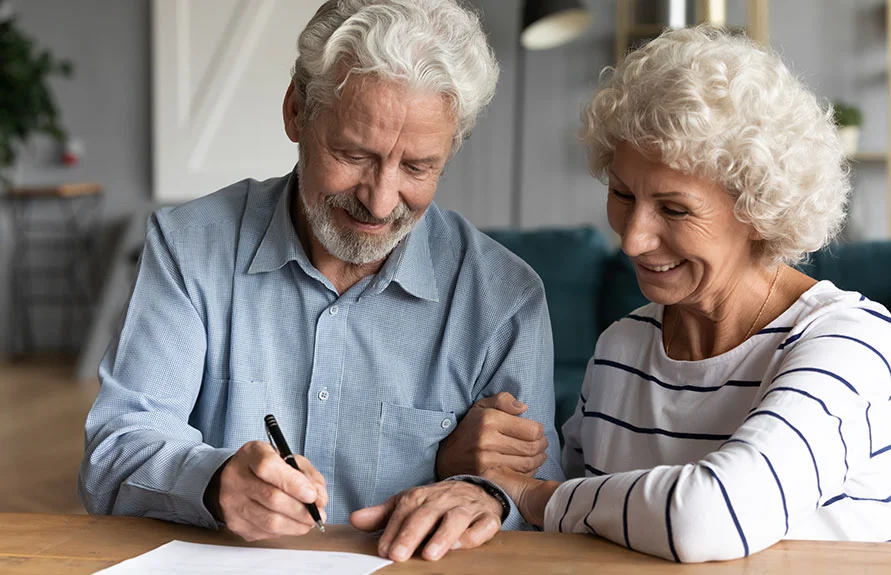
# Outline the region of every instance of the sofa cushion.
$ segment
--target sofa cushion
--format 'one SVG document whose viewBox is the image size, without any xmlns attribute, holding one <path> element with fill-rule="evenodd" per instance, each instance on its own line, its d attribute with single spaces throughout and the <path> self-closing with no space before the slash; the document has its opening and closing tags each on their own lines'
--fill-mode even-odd
<svg viewBox="0 0 891 575">
<path fill-rule="evenodd" d="M 860 292 L 868 298 L 883 305 L 887 308 L 891 308 L 891 241 L 876 241 L 845 244 L 834 244 L 812 255 L 808 262 L 797 266 L 805 273 L 818 280 L 828 280 L 841 289 Z"/>
<path fill-rule="evenodd" d="M 555 424 L 562 446 L 563 442 L 562 428 L 564 424 L 574 412 L 577 406 L 582 385 L 586 371 L 586 364 L 572 366 L 555 367 L 554 378 L 555 402 Z"/>
<path fill-rule="evenodd" d="M 524 260 L 538 273 L 544 284 L 552 327 L 555 356 L 555 367 L 567 366 L 584 368 L 594 351 L 594 343 L 602 328 L 597 306 L 600 294 L 604 263 L 609 256 L 610 248 L 605 238 L 595 229 L 588 227 L 549 229 L 523 231 L 515 230 L 494 230 L 485 232 Z"/>
<path fill-rule="evenodd" d="M 601 331 L 606 329 L 609 325 L 649 302 L 641 293 L 632 262 L 622 251 L 618 250 L 608 258 L 604 270 L 605 274 L 598 304 L 599 314 L 602 323 Z"/>
</svg>

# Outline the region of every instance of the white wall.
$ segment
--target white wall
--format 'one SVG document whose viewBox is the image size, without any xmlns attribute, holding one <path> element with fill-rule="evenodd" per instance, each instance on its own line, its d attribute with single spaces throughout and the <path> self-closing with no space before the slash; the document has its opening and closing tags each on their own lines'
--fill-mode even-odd
<svg viewBox="0 0 891 575">
<path fill-rule="evenodd" d="M 887 36 L 885 29 L 885 2 L 881 0 L 812 1 L 808 0 L 770 0 L 770 29 L 772 45 L 778 49 L 795 72 L 820 96 L 829 99 L 840 99 L 859 105 L 863 111 L 864 121 L 861 137 L 861 149 L 865 151 L 886 151 L 888 144 L 888 65 L 886 52 Z M 850 240 L 891 238 L 888 220 L 886 169 L 885 162 L 862 162 L 852 164 L 852 179 L 854 186 L 847 236 Z"/>
</svg>

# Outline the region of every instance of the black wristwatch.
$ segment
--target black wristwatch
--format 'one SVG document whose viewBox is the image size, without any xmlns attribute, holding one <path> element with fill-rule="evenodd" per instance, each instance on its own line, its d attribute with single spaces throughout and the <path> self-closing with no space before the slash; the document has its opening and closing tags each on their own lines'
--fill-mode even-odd
<svg viewBox="0 0 891 575">
<path fill-rule="evenodd" d="M 502 515 L 501 519 L 502 523 L 506 520 L 510 513 L 511 505 L 504 493 L 489 482 L 480 478 L 472 476 L 457 477 L 456 479 L 476 485 L 480 487 L 489 495 L 496 499 L 502 505 Z"/>
</svg>

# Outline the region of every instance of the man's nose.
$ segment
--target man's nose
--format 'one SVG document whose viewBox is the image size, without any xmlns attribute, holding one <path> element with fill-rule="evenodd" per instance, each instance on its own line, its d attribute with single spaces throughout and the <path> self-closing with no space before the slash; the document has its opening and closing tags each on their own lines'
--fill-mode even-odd
<svg viewBox="0 0 891 575">
<path fill-rule="evenodd" d="M 401 181 L 398 170 L 385 166 L 375 171 L 366 187 L 365 197 L 359 198 L 375 218 L 386 219 L 400 203 Z"/>
<path fill-rule="evenodd" d="M 634 209 L 629 210 L 621 238 L 622 251 L 630 257 L 636 257 L 655 250 L 659 247 L 660 242 L 659 231 L 659 224 L 651 214 L 647 214 L 644 210 L 635 205 Z"/>
</svg>

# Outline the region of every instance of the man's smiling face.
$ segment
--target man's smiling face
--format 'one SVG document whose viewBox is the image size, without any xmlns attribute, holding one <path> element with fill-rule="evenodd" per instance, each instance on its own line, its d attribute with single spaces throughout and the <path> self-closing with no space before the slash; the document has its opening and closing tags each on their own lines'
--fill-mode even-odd
<svg viewBox="0 0 891 575">
<path fill-rule="evenodd" d="M 400 85 L 371 78 L 350 77 L 334 107 L 321 111 L 308 126 L 301 126 L 299 117 L 285 118 L 289 136 L 300 144 L 299 189 L 304 214 L 315 237 L 330 254 L 352 264 L 368 264 L 384 259 L 413 227 L 433 200 L 439 178 L 449 157 L 456 125 L 449 103 L 441 94 L 408 90 Z"/>
</svg>

